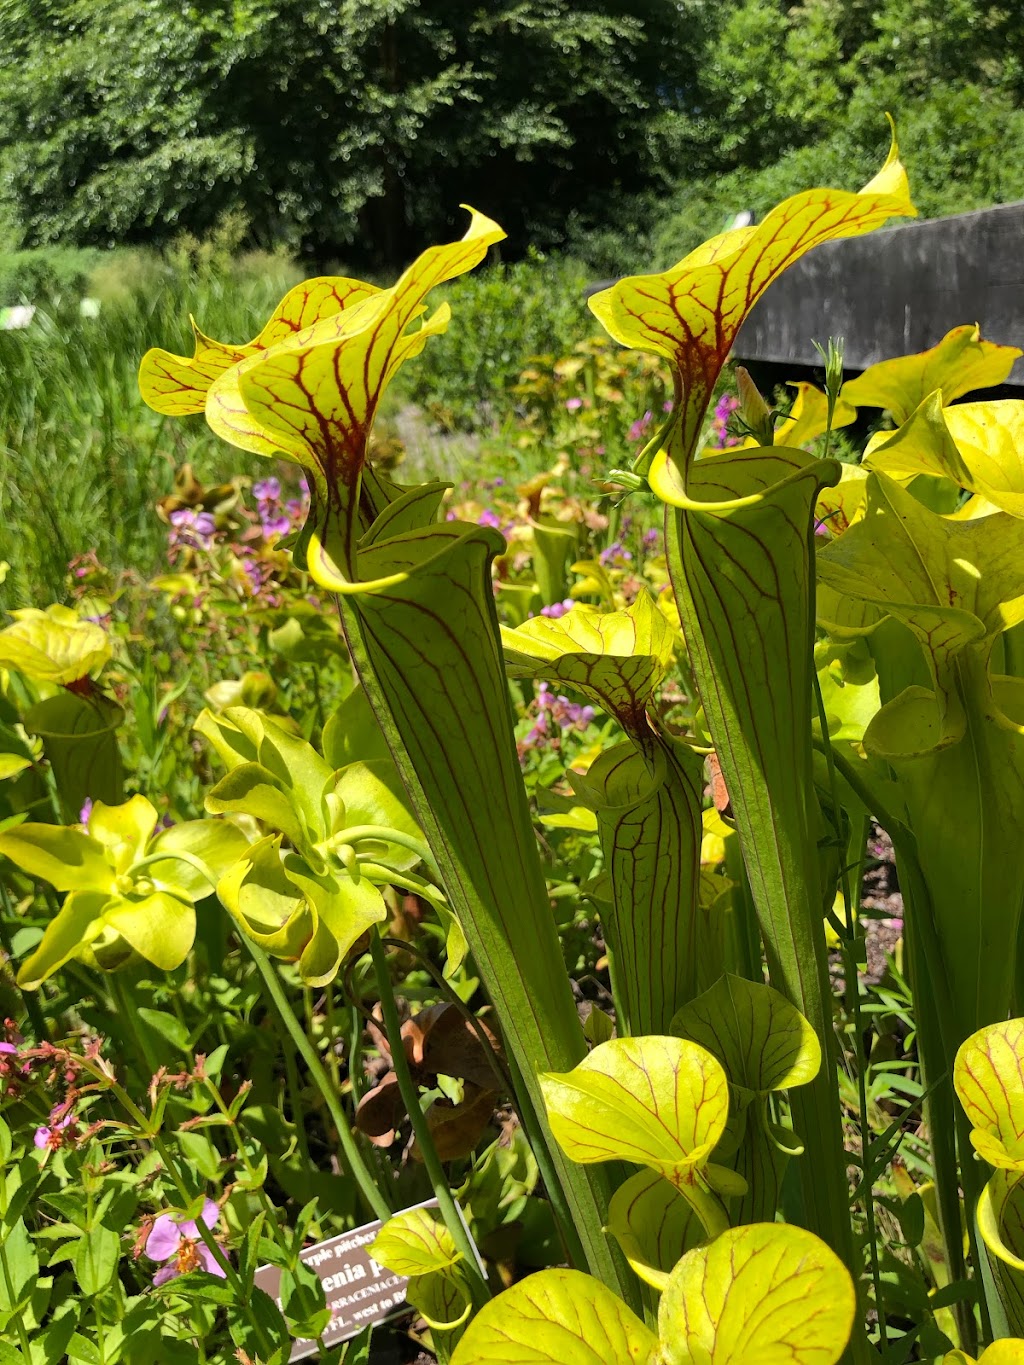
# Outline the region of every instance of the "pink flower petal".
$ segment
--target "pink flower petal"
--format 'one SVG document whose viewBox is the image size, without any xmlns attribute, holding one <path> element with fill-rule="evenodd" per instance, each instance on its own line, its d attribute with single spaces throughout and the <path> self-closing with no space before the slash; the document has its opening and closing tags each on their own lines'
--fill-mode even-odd
<svg viewBox="0 0 1024 1365">
<path fill-rule="evenodd" d="M 202 1221 L 208 1229 L 212 1229 L 218 1225 L 220 1215 L 220 1211 L 219 1207 L 215 1201 L 211 1199 L 206 1199 L 201 1216 Z"/>
<path fill-rule="evenodd" d="M 203 1243 L 196 1247 L 196 1252 L 205 1270 L 209 1273 L 222 1278 L 226 1278 L 226 1273 L 223 1267 L 218 1263 L 213 1254 Z"/>
<path fill-rule="evenodd" d="M 34 1137 L 34 1146 L 39 1149 L 47 1148 L 51 1129 L 47 1126 L 37 1128 Z"/>
<path fill-rule="evenodd" d="M 166 1261 L 176 1254 L 182 1235 L 182 1229 L 170 1214 L 163 1214 L 156 1219 L 148 1236 L 145 1248 L 146 1255 L 155 1261 Z"/>
<path fill-rule="evenodd" d="M 153 1286 L 158 1287 L 179 1275 L 175 1265 L 167 1265 L 156 1272 L 153 1277 Z"/>
</svg>

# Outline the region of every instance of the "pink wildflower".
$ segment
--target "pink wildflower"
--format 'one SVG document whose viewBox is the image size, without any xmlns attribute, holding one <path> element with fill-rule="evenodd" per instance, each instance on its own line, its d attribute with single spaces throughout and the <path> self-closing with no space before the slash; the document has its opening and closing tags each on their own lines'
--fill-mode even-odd
<svg viewBox="0 0 1024 1365">
<path fill-rule="evenodd" d="M 146 1240 L 145 1253 L 150 1260 L 165 1263 L 153 1276 L 153 1285 L 159 1286 L 178 1276 L 194 1270 L 202 1270 L 222 1278 L 226 1278 L 224 1270 L 202 1239 L 196 1221 L 180 1219 L 171 1214 L 162 1214 L 156 1218 Z M 211 1231 L 219 1221 L 220 1211 L 214 1200 L 206 1199 L 200 1220 Z"/>
</svg>

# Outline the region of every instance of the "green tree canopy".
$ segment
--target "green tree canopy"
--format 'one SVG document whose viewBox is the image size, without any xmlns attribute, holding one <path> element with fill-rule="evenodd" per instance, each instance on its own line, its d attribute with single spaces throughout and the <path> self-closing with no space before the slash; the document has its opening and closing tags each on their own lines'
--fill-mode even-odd
<svg viewBox="0 0 1024 1365">
<path fill-rule="evenodd" d="M 502 0 L 463 4 L 445 0 L 102 0 L 0 0 L 0 64 L 8 78 L 0 124 L 0 192 L 26 246 L 67 240 L 86 245 L 167 238 L 184 228 L 202 233 L 227 210 L 245 210 L 258 241 L 290 243 L 323 256 L 352 250 L 382 263 L 406 256 L 410 237 L 420 242 L 444 227 L 464 198 L 503 221 L 514 243 L 552 240 L 570 212 L 657 182 L 667 172 L 662 119 L 694 78 L 706 24 L 703 0 Z"/>
</svg>

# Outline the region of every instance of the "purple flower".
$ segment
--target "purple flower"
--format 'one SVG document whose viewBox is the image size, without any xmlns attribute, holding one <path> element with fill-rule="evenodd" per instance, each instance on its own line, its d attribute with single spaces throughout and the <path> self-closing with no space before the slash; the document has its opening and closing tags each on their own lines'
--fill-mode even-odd
<svg viewBox="0 0 1024 1365">
<path fill-rule="evenodd" d="M 643 533 L 642 542 L 644 549 L 650 551 L 658 549 L 661 543 L 661 531 L 657 528 L 650 528 Z"/>
<path fill-rule="evenodd" d="M 286 535 L 291 529 L 291 522 L 288 516 L 261 516 L 261 525 L 264 537 L 268 539 L 277 536 Z"/>
<path fill-rule="evenodd" d="M 146 1240 L 145 1253 L 152 1261 L 166 1263 L 154 1274 L 153 1285 L 159 1286 L 180 1275 L 195 1270 L 202 1270 L 225 1279 L 225 1272 L 201 1238 L 197 1224 L 194 1220 L 180 1219 L 171 1214 L 162 1214 L 156 1218 Z M 206 1199 L 200 1220 L 211 1231 L 219 1221 L 220 1211 L 214 1200 Z"/>
<path fill-rule="evenodd" d="M 575 604 L 574 599 L 566 599 L 564 600 L 541 608 L 540 615 L 546 617 L 553 619 L 559 619 L 569 612 Z"/>
<path fill-rule="evenodd" d="M 492 509 L 485 509 L 478 518 L 478 524 L 487 527 L 491 527 L 496 529 L 500 528 L 501 522 L 497 514 Z"/>
<path fill-rule="evenodd" d="M 93 801 L 91 797 L 86 797 L 79 814 L 79 822 L 83 825 L 88 826 L 93 807 Z"/>
<path fill-rule="evenodd" d="M 667 400 L 662 404 L 664 413 L 669 413 L 673 411 L 674 404 L 672 400 Z"/>
<path fill-rule="evenodd" d="M 565 407 L 567 411 L 574 412 L 583 407 L 583 399 L 579 397 L 572 397 L 565 401 Z"/>
<path fill-rule="evenodd" d="M 55 1151 L 65 1144 L 73 1146 L 77 1135 L 74 1116 L 70 1113 L 59 1119 L 54 1116 L 60 1111 L 56 1109 L 51 1112 L 49 1124 L 37 1128 L 34 1137 L 34 1146 L 38 1149 Z"/>
<path fill-rule="evenodd" d="M 216 528 L 213 516 L 205 512 L 197 512 L 189 508 L 180 508 L 170 514 L 170 521 L 173 528 L 169 538 L 169 547 L 174 549 L 178 544 L 208 551 Z"/>
<path fill-rule="evenodd" d="M 281 487 L 279 480 L 275 477 L 271 477 L 265 480 L 259 481 L 253 484 L 252 491 L 257 502 L 276 502 L 280 499 Z"/>
<path fill-rule="evenodd" d="M 621 542 L 617 541 L 600 552 L 599 559 L 600 564 L 605 567 L 623 567 L 632 562 L 633 557 L 631 552 L 624 547 Z"/>
</svg>

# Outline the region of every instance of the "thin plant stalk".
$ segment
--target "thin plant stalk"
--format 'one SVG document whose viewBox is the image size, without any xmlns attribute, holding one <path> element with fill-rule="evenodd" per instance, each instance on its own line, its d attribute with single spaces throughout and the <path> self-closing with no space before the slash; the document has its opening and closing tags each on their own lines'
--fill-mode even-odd
<svg viewBox="0 0 1024 1365">
<path fill-rule="evenodd" d="M 390 1048 L 392 1064 L 402 1099 L 410 1118 L 414 1134 L 444 1222 L 465 1262 L 465 1268 L 478 1308 L 489 1299 L 490 1294 L 479 1268 L 474 1248 L 454 1200 L 425 1116 L 417 1089 L 410 1072 L 401 1034 L 401 1025 L 388 966 L 386 951 L 378 931 L 373 928 L 370 935 L 370 951 L 376 978 L 385 1031 Z"/>
<path fill-rule="evenodd" d="M 243 941 L 255 963 L 271 1002 L 308 1069 L 333 1121 L 348 1169 L 356 1183 L 365 1204 L 376 1218 L 386 1222 L 392 1211 L 366 1164 L 336 1091 L 320 1058 L 301 1025 L 273 967 L 263 950 L 244 935 Z"/>
</svg>

